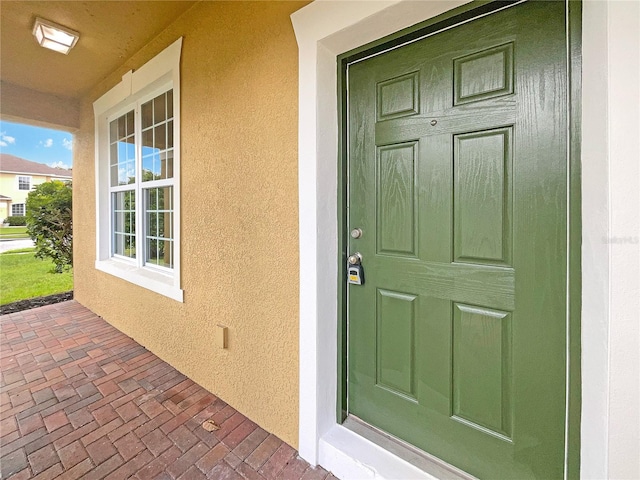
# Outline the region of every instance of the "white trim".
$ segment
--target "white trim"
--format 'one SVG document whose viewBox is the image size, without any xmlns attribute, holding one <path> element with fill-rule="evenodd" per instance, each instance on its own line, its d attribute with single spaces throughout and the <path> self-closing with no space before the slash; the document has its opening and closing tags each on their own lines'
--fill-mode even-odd
<svg viewBox="0 0 640 480">
<path fill-rule="evenodd" d="M 321 463 L 342 478 L 393 478 L 396 474 L 384 475 L 385 468 L 406 468 L 406 462 L 376 454 L 362 437 L 351 435 L 348 446 L 335 439 L 340 429 L 336 422 L 337 346 L 337 192 L 337 70 L 336 57 L 340 54 L 437 15 L 468 2 L 464 0 L 438 0 L 417 2 L 409 0 L 379 1 L 341 1 L 317 0 L 291 15 L 299 49 L 299 212 L 300 261 L 300 366 L 299 451 L 301 456 L 313 464 Z M 632 85 L 626 84 L 627 91 L 620 92 L 611 88 L 610 52 L 638 59 L 638 46 L 628 41 L 629 33 L 609 28 L 612 19 L 623 19 L 626 2 L 615 3 L 587 0 L 583 3 L 582 208 L 582 226 L 582 409 L 581 476 L 585 478 L 606 478 L 613 467 L 609 454 L 609 442 L 618 435 L 637 441 L 637 425 L 625 425 L 621 418 L 609 417 L 610 402 L 614 395 L 609 390 L 609 356 L 615 347 L 617 358 L 637 358 L 637 351 L 619 341 L 615 346 L 610 343 L 613 325 L 611 311 L 614 305 L 633 313 L 633 302 L 640 294 L 637 290 L 638 262 L 615 263 L 615 272 L 633 283 L 635 289 L 623 300 L 610 294 L 610 244 L 602 240 L 611 238 L 609 205 L 629 203 L 629 193 L 640 193 L 640 182 L 637 175 L 624 178 L 625 189 L 610 188 L 609 177 L 611 165 L 615 165 L 616 172 L 637 171 L 637 135 L 632 134 L 616 139 L 630 146 L 631 155 L 620 155 L 607 138 L 612 126 L 624 125 L 627 132 L 640 132 L 637 111 L 625 96 L 633 98 Z M 616 401 L 632 409 L 640 403 L 637 392 L 631 385 Z M 631 232 L 637 234 L 638 201 L 623 211 L 634 220 Z M 640 373 L 637 363 L 627 364 L 626 378 L 637 383 Z M 621 341 L 626 332 L 618 327 L 616 335 Z M 624 456 L 618 455 L 618 467 L 624 462 Z"/>
<path fill-rule="evenodd" d="M 0 170 L 0 173 L 7 174 L 13 174 L 23 176 L 30 176 L 49 177 L 53 179 L 67 179 L 71 180 L 73 176 L 68 176 L 60 175 L 45 173 L 23 172 L 18 171 Z"/>
<path fill-rule="evenodd" d="M 176 288 L 173 284 L 173 276 L 164 274 L 151 268 L 139 268 L 135 263 L 131 262 L 124 258 L 120 260 L 112 258 L 95 262 L 95 268 L 101 271 L 120 278 L 129 282 L 180 302 L 183 302 L 183 290 Z"/>
<path fill-rule="evenodd" d="M 141 67 L 131 75 L 130 84 L 131 94 L 135 95 L 147 88 L 147 86 L 158 80 L 169 72 L 167 66 L 171 65 L 173 70 L 177 69 L 179 72 L 179 64 L 182 42 L 182 36 L 176 41 L 170 45 L 148 62 Z"/>
<path fill-rule="evenodd" d="M 640 13 L 638 2 L 605 2 L 588 0 L 583 5 L 583 84 L 582 201 L 583 223 L 582 370 L 583 374 L 582 413 L 582 477 L 587 478 L 640 478 L 640 362 L 638 346 L 640 339 L 639 323 L 640 273 L 640 175 L 638 163 L 640 148 L 638 135 L 640 131 L 639 104 Z"/>
<path fill-rule="evenodd" d="M 132 95 L 131 84 L 131 77 L 134 73 L 130 71 L 123 76 L 121 81 L 93 103 L 95 118 L 112 109 L 115 105 L 119 105 Z"/>
<path fill-rule="evenodd" d="M 408 462 L 403 460 L 399 462 L 397 457 L 389 451 L 346 428 L 341 425 L 334 425 L 320 440 L 319 450 L 320 454 L 319 463 L 324 466 L 343 479 L 374 479 L 378 478 L 412 480 L 434 480 L 438 478 L 425 472 Z"/>
<path fill-rule="evenodd" d="M 181 289 L 180 240 L 181 233 L 180 208 L 180 63 L 182 41 L 181 37 L 137 70 L 127 72 L 120 82 L 94 102 L 96 148 L 95 152 L 96 216 L 96 269 L 112 275 L 178 301 L 183 302 L 183 293 Z M 173 206 L 173 254 L 174 268 L 166 272 L 162 269 L 143 266 L 139 260 L 135 265 L 124 259 L 111 256 L 111 230 L 110 191 L 118 190 L 109 186 L 109 162 L 103 160 L 109 157 L 109 121 L 126 111 L 137 108 L 136 106 L 146 100 L 173 88 L 174 133 L 174 175 L 171 183 L 174 191 Z M 137 213 L 136 224 L 142 226 L 143 224 Z M 141 187 L 136 187 L 135 191 L 142 191 Z M 136 134 L 139 141 L 140 131 Z"/>
<path fill-rule="evenodd" d="M 582 136 L 582 231 L 583 235 L 582 252 L 582 316 L 581 320 L 582 342 L 581 362 L 582 368 L 581 472 L 584 478 L 608 478 L 607 468 L 608 450 L 608 407 L 609 389 L 608 368 L 609 306 L 608 291 L 610 282 L 609 267 L 610 259 L 608 244 L 602 240 L 609 236 L 609 213 L 608 158 L 609 154 L 607 98 L 608 85 L 607 2 L 593 1 L 583 3 L 583 86 L 582 105 L 583 113 Z M 595 93 L 597 100 L 589 97 Z"/>
</svg>

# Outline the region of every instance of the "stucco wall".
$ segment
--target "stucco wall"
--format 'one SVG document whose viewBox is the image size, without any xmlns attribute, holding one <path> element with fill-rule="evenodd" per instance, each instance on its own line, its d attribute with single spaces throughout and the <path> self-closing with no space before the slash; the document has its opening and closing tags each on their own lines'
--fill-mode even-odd
<svg viewBox="0 0 640 480">
<path fill-rule="evenodd" d="M 2 99 L 2 120 L 21 122 L 48 128 L 61 128 L 75 130 L 79 125 L 79 102 L 75 99 L 39 92 L 5 82 L 0 82 L 0 95 Z"/>
<path fill-rule="evenodd" d="M 76 137 L 74 165 L 74 255 L 76 299 L 260 425 L 297 447 L 298 441 L 298 280 L 297 133 L 297 48 L 289 15 L 307 2 L 199 2 L 100 85 L 81 103 L 81 128 Z M 120 81 L 125 71 L 136 69 L 179 37 L 184 36 L 181 65 L 182 215 L 182 285 L 185 303 L 176 302 L 95 270 L 94 118 L 91 103 Z M 229 349 L 221 350 L 214 342 L 216 324 L 229 326 Z"/>
</svg>

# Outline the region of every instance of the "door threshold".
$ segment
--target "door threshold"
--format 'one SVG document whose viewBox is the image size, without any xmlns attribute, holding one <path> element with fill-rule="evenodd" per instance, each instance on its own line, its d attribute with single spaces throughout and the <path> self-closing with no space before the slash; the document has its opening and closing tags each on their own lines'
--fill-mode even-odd
<svg viewBox="0 0 640 480">
<path fill-rule="evenodd" d="M 369 424 L 354 415 L 349 415 L 343 423 L 344 427 L 376 444 L 398 457 L 408 462 L 427 473 L 439 479 L 454 480 L 477 480 L 477 478 L 440 459 Z"/>
<path fill-rule="evenodd" d="M 342 424 L 335 424 L 320 437 L 318 445 L 318 463 L 338 477 L 347 480 L 361 479 L 384 480 L 465 480 L 476 478 L 436 458 L 378 430 L 351 416 Z"/>
</svg>

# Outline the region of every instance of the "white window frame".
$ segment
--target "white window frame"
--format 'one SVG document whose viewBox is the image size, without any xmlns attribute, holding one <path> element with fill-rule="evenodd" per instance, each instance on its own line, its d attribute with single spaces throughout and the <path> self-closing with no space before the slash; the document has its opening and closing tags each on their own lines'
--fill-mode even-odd
<svg viewBox="0 0 640 480">
<path fill-rule="evenodd" d="M 29 191 L 34 187 L 33 182 L 32 176 L 24 175 L 17 175 L 16 177 L 17 189 L 20 191 Z M 28 188 L 20 188 L 21 179 L 27 179 L 28 181 Z"/>
<path fill-rule="evenodd" d="M 11 209 L 10 216 L 26 216 L 26 204 L 24 203 L 14 203 L 11 205 Z M 20 214 L 15 214 L 14 211 L 14 207 L 16 207 L 17 206 L 22 206 L 22 213 Z"/>
<path fill-rule="evenodd" d="M 96 146 L 95 158 L 96 182 L 96 269 L 183 303 L 183 292 L 181 288 L 180 237 L 180 80 L 179 68 L 182 42 L 180 38 L 137 70 L 127 72 L 119 83 L 94 102 Z M 173 269 L 152 265 L 146 265 L 143 245 L 139 243 L 145 237 L 144 214 L 144 190 L 164 181 L 154 181 L 142 187 L 137 183 L 134 189 L 136 193 L 136 260 L 113 255 L 112 242 L 112 221 L 109 154 L 109 121 L 133 109 L 137 111 L 137 106 L 173 88 L 174 137 L 173 179 L 170 183 L 173 188 Z M 141 166 L 137 163 L 137 174 L 141 175 Z M 142 148 L 136 139 L 136 148 Z M 137 139 L 141 133 L 136 130 Z"/>
</svg>

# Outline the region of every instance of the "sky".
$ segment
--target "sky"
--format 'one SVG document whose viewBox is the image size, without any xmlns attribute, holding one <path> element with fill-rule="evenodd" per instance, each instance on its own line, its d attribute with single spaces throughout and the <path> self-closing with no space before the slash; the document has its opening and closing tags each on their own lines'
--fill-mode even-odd
<svg viewBox="0 0 640 480">
<path fill-rule="evenodd" d="M 73 139 L 70 133 L 62 131 L 3 121 L 0 121 L 0 153 L 10 154 L 24 159 L 48 165 L 52 167 L 72 168 L 72 157 Z"/>
</svg>

